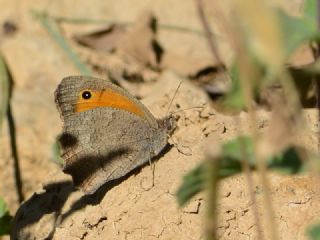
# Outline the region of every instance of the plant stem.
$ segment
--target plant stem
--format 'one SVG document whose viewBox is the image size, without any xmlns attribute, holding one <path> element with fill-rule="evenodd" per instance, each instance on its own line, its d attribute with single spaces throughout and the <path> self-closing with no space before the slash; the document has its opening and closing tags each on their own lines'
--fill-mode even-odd
<svg viewBox="0 0 320 240">
<path fill-rule="evenodd" d="M 216 212 L 218 197 L 217 193 L 218 179 L 218 175 L 217 177 L 218 171 L 219 159 L 211 158 L 208 162 L 208 174 L 207 183 L 208 201 L 207 214 L 205 234 L 207 240 L 215 240 L 217 236 L 216 237 L 217 217 L 217 212 Z M 225 65 L 224 65 L 222 60 L 219 55 L 217 48 L 213 40 L 213 36 L 208 22 L 205 14 L 202 0 L 196 0 L 197 7 L 198 13 L 200 19 L 205 33 L 209 48 L 212 54 L 213 59 L 213 63 L 218 62 L 217 66 L 219 72 L 226 73 Z"/>
<path fill-rule="evenodd" d="M 259 218 L 259 214 L 257 204 L 256 198 L 254 194 L 254 182 L 252 177 L 252 173 L 248 162 L 249 157 L 245 149 L 246 148 L 242 138 L 239 138 L 240 143 L 241 147 L 241 153 L 243 161 L 242 162 L 242 166 L 244 170 L 246 178 L 248 184 L 248 188 L 250 196 L 253 206 L 254 217 L 257 228 L 257 231 L 258 239 L 263 240 L 264 240 L 264 236 L 262 230 L 261 223 Z M 241 121 L 237 121 L 240 122 L 241 124 Z"/>
<path fill-rule="evenodd" d="M 207 182 L 206 180 L 207 188 L 208 203 L 207 210 L 207 215 L 205 232 L 206 238 L 208 240 L 216 240 L 217 238 L 216 234 L 217 220 L 217 212 L 218 190 L 218 175 L 219 159 L 218 159 L 210 157 L 207 161 Z"/>
<path fill-rule="evenodd" d="M 253 97 L 253 85 L 255 80 L 258 79 L 259 74 L 255 70 L 252 66 L 250 58 L 244 53 L 242 48 L 238 48 L 238 54 L 242 56 L 241 60 L 242 61 L 238 63 L 239 67 L 240 79 L 244 95 L 246 106 L 248 110 L 252 128 L 252 137 L 254 145 L 254 154 L 257 164 L 257 168 L 263 190 L 264 190 L 263 199 L 263 204 L 265 212 L 270 233 L 270 238 L 268 239 L 274 240 L 278 239 L 277 234 L 276 227 L 274 223 L 273 216 L 273 212 L 272 202 L 270 196 L 270 188 L 269 183 L 267 177 L 267 171 L 266 166 L 264 160 L 259 155 L 257 149 L 257 144 L 259 140 L 258 136 L 257 121 L 257 117 L 253 105 L 254 98 Z"/>
</svg>

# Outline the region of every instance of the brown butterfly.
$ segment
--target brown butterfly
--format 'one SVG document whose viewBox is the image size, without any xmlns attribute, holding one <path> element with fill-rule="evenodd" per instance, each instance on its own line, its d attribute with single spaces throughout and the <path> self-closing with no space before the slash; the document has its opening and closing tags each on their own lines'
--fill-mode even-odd
<svg viewBox="0 0 320 240">
<path fill-rule="evenodd" d="M 156 119 L 145 106 L 141 103 L 133 96 L 123 89 L 106 80 L 99 79 L 85 76 L 71 76 L 63 79 L 55 91 L 55 101 L 63 122 L 63 132 L 59 139 L 62 150 L 62 157 L 64 161 L 63 171 L 71 175 L 73 179 L 74 185 L 78 187 L 87 194 L 92 194 L 101 186 L 105 183 L 124 176 L 134 169 L 149 161 L 163 150 L 167 144 L 168 140 L 168 135 L 173 131 L 175 120 L 170 116 L 163 119 Z"/>
</svg>

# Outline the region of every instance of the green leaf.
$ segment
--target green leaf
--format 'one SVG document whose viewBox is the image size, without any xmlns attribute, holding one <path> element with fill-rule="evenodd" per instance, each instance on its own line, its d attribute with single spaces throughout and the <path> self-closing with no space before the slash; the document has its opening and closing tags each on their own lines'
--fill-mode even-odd
<svg viewBox="0 0 320 240">
<path fill-rule="evenodd" d="M 4 216 L 8 213 L 8 209 L 6 204 L 2 198 L 0 198 L 0 218 Z"/>
<path fill-rule="evenodd" d="M 285 50 L 286 55 L 289 56 L 300 44 L 309 39 L 310 39 L 314 32 L 315 31 L 310 31 L 310 29 L 306 27 L 305 22 L 301 19 L 287 15 L 283 10 L 279 10 L 278 13 L 279 18 L 282 29 L 283 39 Z"/>
<path fill-rule="evenodd" d="M 238 68 L 236 64 L 233 64 L 233 65 L 230 70 L 230 74 L 232 81 L 232 85 L 231 89 L 228 93 L 224 98 L 222 105 L 227 108 L 230 108 L 236 110 L 240 110 L 245 108 L 245 103 L 242 90 L 240 81 L 239 72 Z"/>
<path fill-rule="evenodd" d="M 205 180 L 206 178 L 205 163 L 202 163 L 199 165 L 184 176 L 182 185 L 179 188 L 176 194 L 179 206 L 182 206 L 198 193 L 202 191 L 204 188 Z"/>
<path fill-rule="evenodd" d="M 257 168 L 254 153 L 254 145 L 251 137 L 242 136 L 222 144 L 221 154 L 216 157 L 217 165 L 218 169 L 216 174 L 218 179 L 229 177 L 242 172 L 242 161 L 244 160 L 248 161 L 250 168 L 254 170 Z M 191 171 L 183 178 L 183 182 L 176 193 L 179 206 L 182 206 L 194 196 L 205 189 L 207 178 L 207 161 L 204 161 Z M 300 155 L 298 149 L 292 146 L 275 156 L 271 156 L 267 161 L 267 169 L 279 171 L 282 173 L 293 174 L 302 172 L 304 168 L 303 160 Z M 304 149 L 300 149 L 301 153 Z"/>
<path fill-rule="evenodd" d="M 253 148 L 252 145 L 252 140 L 248 137 L 241 137 L 226 143 L 222 147 L 222 152 L 216 161 L 218 161 L 218 169 L 217 174 L 219 179 L 231 176 L 236 174 L 241 173 L 241 166 L 242 152 L 241 148 L 243 143 L 245 152 L 247 152 L 251 159 L 252 157 Z M 182 185 L 179 188 L 176 194 L 179 206 L 182 206 L 194 196 L 200 192 L 204 189 L 207 174 L 206 161 L 205 161 L 199 165 L 184 176 Z"/>
<path fill-rule="evenodd" d="M 301 44 L 318 36 L 318 33 L 311 29 L 306 26 L 308 25 L 304 20 L 293 17 L 286 14 L 282 11 L 279 11 L 279 15 L 281 20 L 284 37 L 284 43 L 285 51 L 288 56 Z"/>
<path fill-rule="evenodd" d="M 317 31 L 317 0 L 305 0 L 304 5 L 303 18 L 306 24 L 306 28 L 307 26 L 310 30 L 311 31 Z"/>
<path fill-rule="evenodd" d="M 246 104 L 244 96 L 244 92 L 242 84 L 243 81 L 250 81 L 251 88 L 252 94 L 256 100 L 259 95 L 259 90 L 265 83 L 270 78 L 263 77 L 268 74 L 267 67 L 261 62 L 260 62 L 258 58 L 254 56 L 254 54 L 248 51 L 248 56 L 250 59 L 250 68 L 254 70 L 255 74 L 255 78 L 251 76 L 245 76 L 245 79 L 240 79 L 241 76 L 239 70 L 239 62 L 242 61 L 241 58 L 237 59 L 233 64 L 229 70 L 230 76 L 232 80 L 232 85 L 230 90 L 224 97 L 222 101 L 222 107 L 223 107 L 229 110 L 233 110 L 237 111 L 242 110 L 246 108 Z"/>
<path fill-rule="evenodd" d="M 320 224 L 316 224 L 308 228 L 307 233 L 310 237 L 311 240 L 320 240 Z"/>
<path fill-rule="evenodd" d="M 242 169 L 242 163 L 243 157 L 247 157 L 249 159 L 246 159 L 250 165 L 254 164 L 253 143 L 251 137 L 240 137 L 225 143 L 222 146 L 222 155 L 219 162 L 219 167 L 218 174 L 219 178 L 229 177 L 233 175 L 241 173 Z"/>
<path fill-rule="evenodd" d="M 241 172 L 241 161 L 243 160 L 243 156 L 247 157 L 249 164 L 252 169 L 256 169 L 256 160 L 254 156 L 254 148 L 252 139 L 249 137 L 240 137 L 236 139 L 226 143 L 222 147 L 223 151 L 223 155 L 220 161 L 220 165 L 219 174 L 220 177 L 227 177 Z M 267 168 L 278 171 L 285 174 L 294 174 L 301 173 L 304 169 L 304 162 L 299 153 L 297 147 L 291 146 L 282 152 L 274 156 L 270 156 L 267 162 Z M 301 153 L 304 149 L 300 149 Z"/>
<path fill-rule="evenodd" d="M 9 211 L 6 204 L 2 198 L 0 198 L 0 236 L 2 235 L 9 234 L 10 230 L 10 225 L 12 218 L 9 213 Z"/>
<path fill-rule="evenodd" d="M 301 18 L 290 16 L 282 10 L 278 9 L 278 15 L 282 29 L 284 45 L 286 53 L 288 56 L 300 45 L 305 42 L 318 39 L 320 38 L 320 33 L 317 29 L 316 6 L 316 0 L 306 0 L 305 3 L 303 16 Z"/>
<path fill-rule="evenodd" d="M 317 29 L 316 16 L 316 0 L 306 0 L 303 16 L 299 18 L 286 14 L 283 10 L 279 9 L 277 10 L 277 14 L 282 32 L 282 38 L 285 55 L 289 57 L 300 45 L 307 42 L 320 40 L 320 33 Z M 246 76 L 249 79 L 240 79 L 238 64 L 234 64 L 229 71 L 232 79 L 232 85 L 231 90 L 227 93 L 222 102 L 222 106 L 230 110 L 241 110 L 245 108 L 245 102 L 243 90 L 241 84 L 242 80 L 249 81 L 256 86 L 252 86 L 253 94 L 256 98 L 259 93 L 258 89 L 274 83 L 274 81 L 278 79 L 277 76 L 274 76 L 274 71 L 262 60 L 258 58 L 250 45 L 250 41 L 248 41 L 246 48 L 250 59 L 252 59 L 250 68 L 251 68 L 253 72 L 257 71 L 257 75 L 255 78 L 250 80 L 250 75 Z M 240 55 L 238 61 L 242 61 Z"/>
<path fill-rule="evenodd" d="M 52 155 L 53 161 L 59 165 L 61 167 L 63 166 L 64 162 L 62 158 L 61 157 L 61 148 L 59 143 L 58 142 L 58 137 L 56 137 L 56 139 L 54 143 L 52 145 Z"/>
<path fill-rule="evenodd" d="M 229 141 L 224 144 L 223 143 L 222 150 L 223 158 L 238 160 L 242 159 L 243 155 L 250 157 L 248 158 L 249 162 L 253 162 L 253 142 L 251 138 L 246 136 L 242 136 L 230 141 Z"/>
<path fill-rule="evenodd" d="M 292 147 L 290 147 L 282 153 L 276 156 L 271 157 L 267 164 L 268 168 L 279 171 L 282 173 L 289 174 L 295 174 L 299 173 L 304 169 L 303 162 L 296 148 Z"/>
</svg>

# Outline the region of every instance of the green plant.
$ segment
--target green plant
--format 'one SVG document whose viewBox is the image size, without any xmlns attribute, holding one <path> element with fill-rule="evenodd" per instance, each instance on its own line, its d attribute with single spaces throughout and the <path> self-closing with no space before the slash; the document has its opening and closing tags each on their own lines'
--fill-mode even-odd
<svg viewBox="0 0 320 240">
<path fill-rule="evenodd" d="M 246 176 L 250 192 L 253 193 L 251 171 L 257 171 L 264 189 L 263 200 L 266 218 L 270 231 L 270 239 L 278 239 L 276 227 L 273 218 L 273 211 L 269 193 L 269 183 L 265 173 L 270 170 L 274 170 L 289 174 L 296 174 L 308 170 L 312 171 L 319 169 L 319 160 L 318 156 L 294 145 L 290 140 L 292 132 L 301 125 L 301 102 L 299 98 L 299 84 L 305 84 L 304 79 L 296 75 L 286 67 L 287 60 L 295 50 L 303 44 L 310 44 L 314 51 L 314 56 L 318 61 L 320 49 L 318 43 L 320 36 L 317 20 L 317 0 L 306 0 L 303 13 L 301 18 L 289 16 L 283 11 L 270 5 L 265 1 L 243 0 L 230 3 L 233 14 L 231 20 L 226 17 L 222 20 L 229 29 L 235 54 L 234 64 L 227 70 L 234 84 L 221 103 L 224 107 L 233 110 L 243 110 L 247 111 L 251 121 L 252 129 L 250 136 L 241 136 L 223 144 L 213 154 L 208 145 L 210 153 L 205 160 L 188 173 L 184 178 L 182 184 L 177 192 L 177 200 L 181 207 L 200 191 L 206 191 L 208 199 L 206 238 L 211 240 L 216 239 L 215 227 L 217 220 L 216 209 L 218 180 L 243 172 Z M 283 126 L 280 139 L 276 134 L 262 137 L 258 132 L 256 121 L 257 118 L 253 102 L 261 97 L 261 91 L 275 85 L 280 85 L 283 90 L 282 98 L 273 99 L 269 102 L 275 114 L 272 115 L 280 126 Z M 314 64 L 298 69 L 319 86 L 319 65 L 316 60 Z M 199 14 L 207 34 L 210 45 L 215 44 L 210 32 L 207 21 L 203 16 L 202 1 L 198 0 Z M 320 239 L 320 226 L 315 226 L 308 232 L 312 239 Z M 261 226 L 256 215 L 257 229 L 259 234 L 259 239 L 264 239 Z M 251 199 L 254 204 L 253 209 L 257 211 L 254 194 L 251 194 Z M 270 126 L 270 132 L 278 132 L 277 126 Z M 269 151 L 260 151 L 263 145 L 267 146 Z M 212 50 L 213 57 L 217 58 L 217 52 Z M 319 100 L 320 93 L 316 92 Z"/>
<path fill-rule="evenodd" d="M 0 196 L 0 236 L 2 235 L 9 234 L 10 230 L 10 226 L 12 218 L 9 213 L 9 211 L 6 204 L 2 198 Z"/>
</svg>

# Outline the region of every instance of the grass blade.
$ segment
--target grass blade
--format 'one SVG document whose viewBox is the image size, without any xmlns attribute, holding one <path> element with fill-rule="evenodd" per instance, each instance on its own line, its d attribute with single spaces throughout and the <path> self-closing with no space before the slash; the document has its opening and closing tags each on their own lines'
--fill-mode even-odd
<svg viewBox="0 0 320 240">
<path fill-rule="evenodd" d="M 10 92 L 9 85 L 9 79 L 7 67 L 5 62 L 1 54 L 0 55 L 0 133 L 3 120 L 5 117 L 7 112 L 9 99 Z"/>
<path fill-rule="evenodd" d="M 62 48 L 69 58 L 79 70 L 83 75 L 91 76 L 92 74 L 91 70 L 82 62 L 80 58 L 71 48 L 59 30 L 55 20 L 51 19 L 46 13 L 41 13 L 33 11 L 32 10 L 32 14 L 40 21 L 43 26 L 48 32 L 57 44 Z"/>
</svg>

